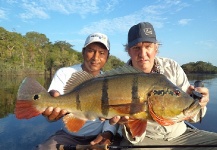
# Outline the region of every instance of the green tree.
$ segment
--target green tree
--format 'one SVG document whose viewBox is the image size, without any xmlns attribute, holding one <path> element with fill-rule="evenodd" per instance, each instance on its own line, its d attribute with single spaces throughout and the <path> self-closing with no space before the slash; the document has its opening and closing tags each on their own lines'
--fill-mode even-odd
<svg viewBox="0 0 217 150">
<path fill-rule="evenodd" d="M 55 71 L 60 68 L 66 66 L 70 66 L 79 63 L 83 61 L 82 53 L 77 51 L 73 49 L 73 45 L 65 41 L 57 41 L 53 43 L 49 42 L 49 39 L 43 34 L 36 32 L 29 32 L 22 36 L 21 34 L 14 32 L 10 32 L 1 27 L 0 28 L 0 73 L 3 74 L 43 74 L 50 73 L 51 77 Z M 122 61 L 114 56 L 110 56 L 107 63 L 103 69 L 108 70 L 115 68 L 124 64 Z"/>
<path fill-rule="evenodd" d="M 106 70 L 104 71 L 114 69 L 120 66 L 123 66 L 125 63 L 116 57 L 111 55 L 110 57 L 109 55 L 109 58 L 106 64 L 103 69 L 104 70 Z"/>
<path fill-rule="evenodd" d="M 196 73 L 211 74 L 216 74 L 217 72 L 217 67 L 212 65 L 212 64 L 208 62 L 209 63 L 201 61 L 197 61 L 196 63 L 192 62 L 185 64 L 184 64 L 181 66 L 186 73 Z"/>
</svg>

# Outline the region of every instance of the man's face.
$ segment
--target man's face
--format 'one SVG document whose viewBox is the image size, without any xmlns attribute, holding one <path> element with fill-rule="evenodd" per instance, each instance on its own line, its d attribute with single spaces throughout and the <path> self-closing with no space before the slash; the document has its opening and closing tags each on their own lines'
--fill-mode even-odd
<svg viewBox="0 0 217 150">
<path fill-rule="evenodd" d="M 84 70 L 91 74 L 96 75 L 100 73 L 100 69 L 104 66 L 107 61 L 109 53 L 105 46 L 99 43 L 92 43 L 88 45 L 83 51 L 84 64 L 83 69 Z"/>
<path fill-rule="evenodd" d="M 136 45 L 130 48 L 129 48 L 128 52 L 130 57 L 131 57 L 133 66 L 134 67 L 145 72 L 146 73 L 150 73 L 152 69 L 154 64 L 154 60 L 157 53 L 157 44 L 153 43 L 143 42 L 141 42 Z"/>
</svg>

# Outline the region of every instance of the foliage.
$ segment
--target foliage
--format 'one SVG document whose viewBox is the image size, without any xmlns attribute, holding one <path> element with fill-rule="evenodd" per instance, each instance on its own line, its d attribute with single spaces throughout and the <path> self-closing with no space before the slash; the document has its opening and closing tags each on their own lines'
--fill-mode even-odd
<svg viewBox="0 0 217 150">
<path fill-rule="evenodd" d="M 74 64 L 81 63 L 83 60 L 81 52 L 79 52 L 73 49 L 73 45 L 64 41 L 58 41 L 51 43 L 47 37 L 43 34 L 35 32 L 29 32 L 24 35 L 18 34 L 20 33 L 6 31 L 4 28 L 0 27 L 0 74 L 16 74 L 20 75 L 25 74 L 41 74 L 48 73 L 51 75 L 58 69 L 64 66 L 70 66 Z M 124 65 L 122 61 L 113 56 L 110 56 L 107 65 L 102 69 L 107 70 L 116 67 L 120 65 Z"/>
<path fill-rule="evenodd" d="M 210 74 L 217 74 L 217 67 L 212 65 L 213 64 L 201 61 L 197 61 L 196 63 L 192 62 L 185 64 L 181 66 L 185 72 L 186 73 L 195 73 Z"/>
<path fill-rule="evenodd" d="M 106 64 L 103 69 L 105 71 L 117 68 L 119 66 L 123 66 L 125 63 L 119 59 L 114 56 L 109 56 L 109 58 Z"/>
</svg>

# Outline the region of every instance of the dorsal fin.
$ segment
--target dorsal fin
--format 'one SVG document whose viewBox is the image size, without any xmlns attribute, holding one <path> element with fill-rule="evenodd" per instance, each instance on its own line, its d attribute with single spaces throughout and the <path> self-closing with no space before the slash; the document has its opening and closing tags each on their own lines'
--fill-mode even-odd
<svg viewBox="0 0 217 150">
<path fill-rule="evenodd" d="M 64 88 L 64 94 L 66 94 L 70 92 L 76 87 L 88 80 L 95 78 L 92 74 L 90 74 L 85 71 L 79 71 L 77 72 L 72 74 L 71 78 L 67 81 L 66 86 Z M 136 73 L 141 73 L 142 71 L 137 69 L 133 67 L 128 65 L 124 65 L 110 71 L 107 71 L 102 74 L 101 74 L 95 77 L 103 77 L 101 78 L 115 75 L 125 74 Z"/>
<path fill-rule="evenodd" d="M 68 81 L 67 82 L 65 87 L 64 88 L 64 94 L 66 94 L 70 92 L 76 87 L 86 81 L 95 77 L 93 75 L 88 73 L 85 71 L 79 71 L 77 72 L 72 74 L 72 75 Z"/>
<path fill-rule="evenodd" d="M 96 77 L 103 77 L 115 75 L 122 74 L 138 73 L 140 73 L 143 71 L 137 69 L 133 67 L 128 65 L 124 65 L 124 66 L 117 67 L 117 68 L 110 71 L 106 71 L 105 73 L 98 76 Z"/>
</svg>

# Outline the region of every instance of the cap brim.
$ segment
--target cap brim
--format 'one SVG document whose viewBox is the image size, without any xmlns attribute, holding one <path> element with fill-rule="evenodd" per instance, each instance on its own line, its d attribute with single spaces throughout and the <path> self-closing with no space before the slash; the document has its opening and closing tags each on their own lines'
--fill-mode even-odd
<svg viewBox="0 0 217 150">
<path fill-rule="evenodd" d="M 103 42 L 97 41 L 93 41 L 85 45 L 84 46 L 83 48 L 87 47 L 89 44 L 94 43 L 99 43 L 103 44 L 106 48 L 108 51 L 109 49 Z"/>
<path fill-rule="evenodd" d="M 153 43 L 157 43 L 156 39 L 152 38 L 145 37 L 147 38 L 139 38 L 129 43 L 128 42 L 128 47 L 131 47 L 141 42 L 148 42 Z"/>
</svg>

